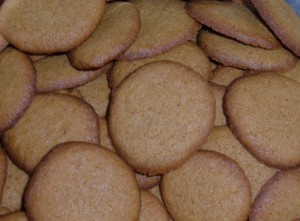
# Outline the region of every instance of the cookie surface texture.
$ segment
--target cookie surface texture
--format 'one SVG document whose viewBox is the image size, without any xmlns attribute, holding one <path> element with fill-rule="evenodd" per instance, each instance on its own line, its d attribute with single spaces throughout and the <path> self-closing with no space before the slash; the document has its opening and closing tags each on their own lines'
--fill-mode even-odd
<svg viewBox="0 0 300 221">
<path fill-rule="evenodd" d="M 123 220 L 134 221 L 138 220 L 140 205 L 140 193 L 135 180 L 133 171 L 128 166 L 122 159 L 112 152 L 99 146 L 88 143 L 78 142 L 71 142 L 59 145 L 53 148 L 37 168 L 29 182 L 25 195 L 25 207 L 28 215 L 31 220 L 42 221 L 55 221 L 59 220 L 64 221 L 99 220 L 99 216 L 103 220 L 111 221 L 118 220 Z"/>
<path fill-rule="evenodd" d="M 129 1 L 138 8 L 140 12 L 141 22 L 141 28 L 136 40 L 134 42 L 125 53 L 120 56 L 119 59 L 124 60 L 132 60 L 144 58 L 156 55 L 164 52 L 176 46 L 184 43 L 193 38 L 202 26 L 187 14 L 185 8 L 185 3 L 179 0 L 154 0 L 150 1 L 146 0 L 133 0 Z"/>
<path fill-rule="evenodd" d="M 250 185 L 242 169 L 232 160 L 225 156 L 215 152 L 205 151 L 200 151 L 194 155 L 180 168 L 164 175 L 162 180 L 161 189 L 162 196 L 166 206 L 171 216 L 174 221 L 182 221 L 187 220 L 194 221 L 198 220 L 213 221 L 221 220 L 242 221 L 246 220 L 250 211 L 251 201 L 251 196 Z"/>
<path fill-rule="evenodd" d="M 122 82 L 113 93 L 109 111 L 108 125 L 113 145 L 123 158 L 139 172 L 151 175 L 164 173 L 182 164 L 196 149 L 197 145 L 201 144 L 212 128 L 214 123 L 215 111 L 215 103 L 213 94 L 207 83 L 199 74 L 184 66 L 178 63 L 167 61 L 153 62 L 138 69 Z"/>
<path fill-rule="evenodd" d="M 54 0 L 43 2 L 36 0 L 27 0 L 23 1 L 13 0 L 8 0 L 1 6 L 0 19 L 0 31 L 6 40 L 20 50 L 35 54 L 48 54 L 56 52 L 63 52 L 68 51 L 79 45 L 91 35 L 99 21 L 103 15 L 105 7 L 105 0 L 88 0 L 83 3 L 81 0 Z"/>
<path fill-rule="evenodd" d="M 140 16 L 139 11 L 133 4 L 126 2 L 117 2 L 113 3 L 107 4 L 104 15 L 91 37 L 81 45 L 73 50 L 68 54 L 72 65 L 79 69 L 92 69 L 100 67 L 111 61 L 119 55 L 133 43 L 140 29 Z"/>
<path fill-rule="evenodd" d="M 99 144 L 99 138 L 98 117 L 93 108 L 88 104 L 73 96 L 54 93 L 42 94 L 36 95 L 30 107 L 18 123 L 4 134 L 3 141 L 5 143 L 5 147 L 13 161 L 22 169 L 28 173 L 31 173 L 34 168 L 42 158 L 53 146 L 63 142 L 72 141 L 83 141 Z"/>
<path fill-rule="evenodd" d="M 300 139 L 299 135 L 300 129 L 300 84 L 294 80 L 275 74 L 268 74 L 263 74 L 251 75 L 234 81 L 227 90 L 224 100 L 224 110 L 229 124 L 234 133 L 240 141 L 254 156 L 262 162 L 270 166 L 281 168 L 285 168 L 300 165 L 300 151 L 299 147 Z"/>
<path fill-rule="evenodd" d="M 35 91 L 36 77 L 36 73 L 32 63 L 30 59 L 24 53 L 20 52 L 12 48 L 8 48 L 0 53 L 0 86 L 1 90 L 0 97 L 0 134 L 14 125 L 21 117 L 29 106 L 32 101 Z"/>
</svg>

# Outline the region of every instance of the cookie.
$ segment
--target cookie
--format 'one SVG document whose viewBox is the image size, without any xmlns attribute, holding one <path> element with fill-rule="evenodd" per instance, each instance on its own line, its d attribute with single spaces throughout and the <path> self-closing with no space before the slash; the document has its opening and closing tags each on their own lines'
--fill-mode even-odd
<svg viewBox="0 0 300 221">
<path fill-rule="evenodd" d="M 221 86 L 213 83 L 210 83 L 210 86 L 215 98 L 216 103 L 216 107 L 215 111 L 216 111 L 215 121 L 214 125 L 217 126 L 226 125 L 226 118 L 224 114 L 223 107 L 223 97 L 225 93 L 225 86 Z"/>
<path fill-rule="evenodd" d="M 165 52 L 174 47 L 184 43 L 193 38 L 202 26 L 187 14 L 185 8 L 185 2 L 178 0 L 154 0 L 150 1 L 146 0 L 131 0 L 130 2 L 140 10 L 141 26 L 137 39 L 134 42 L 118 59 L 123 60 L 134 60 L 153 56 Z"/>
<path fill-rule="evenodd" d="M 108 85 L 107 76 L 107 74 L 105 73 L 94 80 L 89 82 L 86 84 L 77 88 L 85 101 L 92 105 L 99 117 L 105 117 L 106 115 L 107 110 L 108 106 L 110 93 L 110 89 Z"/>
<path fill-rule="evenodd" d="M 286 1 L 282 0 L 275 0 L 271 1 L 263 0 L 251 0 L 256 9 L 259 13 L 263 19 L 270 28 L 281 41 L 281 42 L 298 56 L 300 56 L 300 43 L 298 39 L 300 38 L 300 18 L 293 9 Z"/>
<path fill-rule="evenodd" d="M 79 0 L 72 1 L 68 0 L 55 0 L 44 2 L 37 0 L 27 0 L 23 1 L 13 0 L 8 0 L 2 4 L 0 14 L 0 32 L 6 40 L 19 49 L 34 54 L 48 54 L 58 52 L 66 52 L 76 47 L 86 40 L 92 33 L 95 29 L 104 12 L 105 6 L 105 0 L 90 0 L 83 2 Z"/>
<path fill-rule="evenodd" d="M 275 49 L 280 47 L 280 44 L 276 38 L 262 22 L 256 16 L 250 9 L 242 4 L 238 4 L 226 1 L 216 1 L 211 0 L 207 1 L 192 1 L 187 4 L 187 12 L 198 21 L 202 24 L 207 26 L 211 28 L 217 32 L 225 35 L 235 39 L 246 44 L 250 45 L 264 48 L 269 49 Z"/>
<path fill-rule="evenodd" d="M 30 220 L 57 221 L 61 221 L 98 220 L 100 216 L 102 220 L 112 221 L 115 220 L 124 220 L 133 221 L 138 220 L 140 207 L 140 192 L 134 177 L 134 173 L 122 159 L 112 152 L 104 148 L 93 144 L 81 142 L 69 142 L 54 147 L 46 156 L 33 173 L 25 193 L 25 209 Z"/>
<path fill-rule="evenodd" d="M 132 44 L 139 32 L 140 28 L 140 17 L 139 10 L 132 4 L 128 2 L 117 2 L 113 3 L 107 4 L 104 15 L 97 27 L 90 38 L 78 47 L 72 50 L 67 54 L 73 66 L 79 69 L 93 69 L 101 67 L 114 59 L 124 51 Z"/>
<path fill-rule="evenodd" d="M 152 194 L 146 191 L 141 191 L 141 209 L 139 219 L 139 221 L 169 221 L 169 217 L 167 212 L 166 210 L 160 201 Z"/>
<path fill-rule="evenodd" d="M 227 67 L 225 66 L 219 65 L 212 73 L 209 79 L 209 81 L 219 85 L 227 86 L 235 79 L 243 76 L 243 70 L 231 67 Z"/>
<path fill-rule="evenodd" d="M 230 85 L 224 97 L 224 110 L 227 117 L 227 121 L 236 136 L 239 140 L 249 151 L 253 155 L 260 161 L 270 166 L 280 168 L 286 168 L 300 165 L 300 151 L 299 147 L 300 139 L 299 135 L 300 131 L 300 101 L 299 97 L 300 93 L 300 83 L 288 78 L 276 74 L 264 73 L 265 74 L 250 75 L 236 80 Z"/>
<path fill-rule="evenodd" d="M 278 170 L 264 165 L 256 160 L 247 150 L 234 136 L 230 130 L 227 126 L 222 126 L 218 127 L 215 127 L 204 143 L 199 148 L 203 150 L 215 151 L 219 153 L 223 154 L 237 162 L 243 170 L 249 181 L 251 185 L 252 201 L 253 201 L 262 187 Z"/>
<path fill-rule="evenodd" d="M 279 172 L 267 182 L 261 190 L 253 205 L 252 211 L 250 215 L 250 221 L 256 221 L 260 220 L 269 221 L 278 221 L 283 220 L 298 221 L 300 218 L 300 197 L 299 199 L 300 191 L 300 167 L 292 169 Z"/>
<path fill-rule="evenodd" d="M 113 145 L 121 156 L 132 166 L 139 172 L 150 175 L 163 174 L 183 164 L 204 140 L 211 130 L 214 123 L 215 111 L 215 103 L 213 94 L 205 80 L 197 73 L 183 65 L 169 61 L 152 62 L 138 69 L 125 79 L 112 94 L 111 99 L 108 118 L 108 126 L 110 135 Z"/>
<path fill-rule="evenodd" d="M 225 66 L 229 66 L 238 68 L 243 69 L 249 69 L 259 71 L 282 71 L 287 70 L 291 68 L 295 65 L 297 60 L 295 56 L 285 49 L 281 48 L 272 50 L 268 50 L 264 49 L 243 44 L 234 40 L 225 37 L 209 31 L 201 31 L 198 38 L 198 43 L 201 48 L 207 53 L 209 57 L 221 63 Z"/>
<path fill-rule="evenodd" d="M 18 123 L 4 134 L 3 139 L 5 146 L 5 148 L 15 164 L 26 172 L 31 173 L 35 167 L 47 152 L 55 145 L 63 142 L 72 141 L 84 141 L 99 144 L 99 138 L 98 117 L 94 110 L 90 105 L 79 99 L 73 96 L 54 93 L 36 94 L 30 107 Z"/>
<path fill-rule="evenodd" d="M 7 157 L 4 150 L 2 148 L 0 143 L 0 199 L 2 198 L 5 184 L 7 177 Z"/>
<path fill-rule="evenodd" d="M 34 63 L 34 65 L 37 71 L 37 83 L 36 87 L 38 92 L 51 92 L 57 90 L 72 88 L 83 85 L 90 81 L 107 72 L 111 68 L 112 64 L 110 63 L 96 70 L 84 71 L 80 71 L 71 66 L 67 57 L 64 53 L 63 55 L 55 55 L 49 56 L 45 58 Z"/>
<path fill-rule="evenodd" d="M 27 221 L 29 220 L 26 215 L 25 212 L 14 212 L 16 213 L 11 213 L 1 216 L 0 217 L 0 221 Z"/>
<path fill-rule="evenodd" d="M 188 160 L 183 166 L 164 175 L 161 184 L 161 190 L 162 196 L 168 211 L 173 220 L 179 221 L 184 220 L 208 220 L 213 221 L 218 220 L 230 220 L 243 221 L 247 220 L 251 205 L 251 192 L 249 182 L 243 171 L 236 162 L 225 156 L 215 152 L 205 151 L 199 151 Z"/>
<path fill-rule="evenodd" d="M 208 58 L 201 49 L 194 43 L 190 41 L 177 47 L 175 47 L 170 50 L 166 52 L 153 57 L 131 61 L 117 61 L 114 65 L 112 70 L 109 75 L 109 84 L 112 89 L 115 89 L 123 79 L 136 69 L 142 66 L 151 62 L 163 60 L 167 60 L 177 62 L 187 66 L 197 72 L 206 79 L 208 79 L 210 71 L 210 63 Z"/>
<path fill-rule="evenodd" d="M 160 183 L 161 177 L 162 176 L 149 176 L 142 174 L 136 173 L 135 175 L 139 189 L 145 190 L 148 189 L 152 188 Z"/>
<path fill-rule="evenodd" d="M 31 61 L 24 53 L 20 52 L 12 48 L 8 48 L 1 52 L 0 53 L 0 86 L 1 90 L 0 97 L 0 134 L 1 134 L 8 129 L 14 125 L 19 120 L 31 103 L 35 93 L 36 75 L 35 70 Z"/>
<path fill-rule="evenodd" d="M 278 74 L 282 75 L 289 78 L 293 79 L 300 83 L 300 60 L 298 60 L 295 66 L 291 69 L 287 71 L 283 72 L 278 72 Z"/>
</svg>

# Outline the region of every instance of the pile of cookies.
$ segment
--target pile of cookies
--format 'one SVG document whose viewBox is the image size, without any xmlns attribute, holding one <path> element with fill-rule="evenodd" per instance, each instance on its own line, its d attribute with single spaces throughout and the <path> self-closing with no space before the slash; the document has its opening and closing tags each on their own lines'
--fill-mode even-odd
<svg viewBox="0 0 300 221">
<path fill-rule="evenodd" d="M 236 0 L 228 1 L 206 0 L 133 0 L 127 1 L 83 0 L 4 0 L 0 11 L 0 221 L 68 221 L 73 220 L 138 221 L 202 221 L 300 221 L 300 18 L 285 0 Z"/>
</svg>

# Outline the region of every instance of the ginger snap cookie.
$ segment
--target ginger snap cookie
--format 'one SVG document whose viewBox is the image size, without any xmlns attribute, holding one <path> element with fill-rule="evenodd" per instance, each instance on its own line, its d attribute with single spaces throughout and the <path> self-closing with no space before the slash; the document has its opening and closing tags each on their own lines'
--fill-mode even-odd
<svg viewBox="0 0 300 221">
<path fill-rule="evenodd" d="M 51 92 L 56 90 L 72 88 L 83 85 L 92 80 L 105 73 L 111 68 L 112 64 L 110 63 L 98 69 L 94 70 L 84 71 L 80 71 L 71 66 L 67 57 L 64 53 L 63 55 L 55 55 L 49 56 L 34 63 L 34 65 L 37 71 L 37 83 L 36 87 L 38 92 Z"/>
<path fill-rule="evenodd" d="M 277 172 L 275 176 L 270 179 L 263 187 L 260 192 L 255 201 L 250 215 L 250 221 L 279 221 L 283 220 L 292 221 L 298 221 L 300 218 L 300 179 L 300 167 L 298 167 L 293 169 Z"/>
<path fill-rule="evenodd" d="M 276 38 L 262 22 L 256 16 L 250 9 L 242 4 L 238 4 L 226 1 L 218 1 L 211 0 L 207 1 L 192 1 L 187 4 L 187 12 L 198 21 L 202 24 L 207 26 L 218 32 L 242 42 L 251 45 L 268 49 L 272 49 L 279 48 L 280 44 Z"/>
<path fill-rule="evenodd" d="M 161 184 L 161 191 L 163 200 L 172 219 L 176 221 L 191 220 L 191 221 L 202 220 L 213 221 L 218 220 L 245 221 L 249 214 L 251 206 L 251 192 L 249 182 L 243 171 L 236 162 L 225 156 L 215 152 L 205 151 L 199 151 L 190 158 L 183 166 L 164 175 Z"/>
<path fill-rule="evenodd" d="M 194 43 L 190 41 L 177 47 L 172 48 L 172 49 L 166 52 L 153 57 L 131 61 L 116 61 L 113 67 L 111 72 L 109 74 L 109 84 L 112 89 L 115 89 L 120 82 L 133 71 L 142 66 L 151 62 L 163 60 L 167 60 L 177 62 L 187 66 L 191 68 L 197 72 L 201 75 L 206 79 L 208 79 L 210 71 L 210 63 L 208 57 L 204 53 L 201 48 L 200 48 Z"/>
<path fill-rule="evenodd" d="M 1 146 L 1 143 L 0 146 L 0 199 L 2 198 L 5 184 L 6 183 L 7 175 L 7 157 L 5 153 L 5 152 Z"/>
<path fill-rule="evenodd" d="M 215 151 L 219 153 L 223 154 L 236 161 L 244 171 L 251 185 L 252 201 L 253 201 L 262 187 L 278 170 L 267 166 L 257 161 L 235 137 L 227 126 L 222 126 L 218 127 L 215 127 L 204 143 L 199 148 L 203 150 Z"/>
<path fill-rule="evenodd" d="M 214 123 L 215 111 L 215 103 L 213 94 L 209 87 L 208 83 L 197 73 L 187 67 L 175 62 L 168 61 L 152 62 L 138 69 L 126 78 L 117 88 L 112 94 L 111 99 L 108 118 L 108 126 L 112 142 L 118 153 L 132 166 L 139 172 L 150 175 L 163 174 L 181 165 L 190 155 L 196 151 L 198 145 L 202 143 L 211 130 Z"/>
<path fill-rule="evenodd" d="M 300 139 L 299 135 L 300 129 L 300 101 L 299 97 L 300 93 L 300 83 L 280 75 L 268 73 L 251 75 L 238 79 L 231 84 L 227 90 L 224 97 L 224 110 L 230 127 L 239 140 L 249 151 L 253 155 L 260 161 L 270 166 L 281 168 L 286 168 L 300 165 L 300 151 L 299 147 Z"/>
<path fill-rule="evenodd" d="M 163 205 L 162 204 L 154 195 L 147 191 L 141 191 L 141 209 L 139 219 L 139 221 L 169 221 L 169 217 L 167 212 Z"/>
<path fill-rule="evenodd" d="M 121 60 L 134 60 L 153 56 L 165 52 L 174 47 L 184 43 L 193 38 L 202 26 L 187 14 L 185 8 L 185 2 L 178 0 L 154 0 L 150 1 L 146 0 L 131 0 L 130 2 L 140 10 L 141 26 L 138 36 L 134 42 L 119 58 Z"/>
<path fill-rule="evenodd" d="M 34 172 L 30 180 L 25 193 L 25 206 L 29 220 L 43 221 L 98 220 L 100 216 L 102 220 L 112 221 L 117 220 L 123 220 L 134 221 L 138 220 L 140 208 L 140 192 L 137 186 L 133 172 L 127 164 L 118 156 L 109 150 L 93 144 L 81 142 L 69 142 L 57 146 L 52 149 L 38 166 Z"/>
<path fill-rule="evenodd" d="M 266 23 L 275 34 L 282 42 L 286 46 L 298 56 L 300 56 L 300 43 L 298 39 L 300 38 L 300 18 L 289 4 L 284 0 L 274 0 L 270 1 L 266 0 L 252 0 L 253 4 L 260 15 Z"/>
<path fill-rule="evenodd" d="M 219 65 L 212 73 L 209 79 L 209 81 L 219 85 L 227 86 L 235 79 L 243 76 L 243 70 L 236 68 Z"/>
<path fill-rule="evenodd" d="M 6 0 L 1 7 L 0 14 L 0 32 L 6 40 L 20 50 L 35 54 L 48 54 L 56 52 L 66 52 L 78 46 L 90 36 L 95 29 L 104 12 L 105 6 L 105 0 L 88 0 L 83 3 L 81 0 L 55 0 L 44 2 L 37 0 L 26 0 L 22 1 L 14 0 Z"/>
<path fill-rule="evenodd" d="M 249 69 L 259 71 L 282 71 L 287 70 L 291 68 L 295 65 L 297 60 L 295 56 L 286 49 L 282 48 L 271 50 L 246 45 L 234 40 L 206 30 L 207 31 L 201 31 L 198 37 L 198 43 L 201 48 L 207 53 L 209 57 L 221 63 L 225 66 L 229 66 L 242 69 Z"/>
<path fill-rule="evenodd" d="M 21 117 L 29 106 L 32 101 L 35 91 L 36 77 L 36 73 L 33 65 L 30 59 L 24 53 L 12 48 L 8 48 L 1 52 L 0 53 L 0 86 L 1 90 L 0 97 L 0 134 L 1 134 L 8 129 L 14 125 Z"/>
<path fill-rule="evenodd" d="M 210 83 L 210 86 L 215 98 L 216 103 L 216 107 L 215 111 L 216 111 L 215 121 L 214 125 L 217 126 L 226 125 L 226 118 L 224 114 L 223 107 L 223 95 L 224 97 L 226 87 L 224 86 L 219 85 L 212 83 Z"/>
<path fill-rule="evenodd" d="M 36 94 L 30 107 L 26 112 L 18 123 L 12 128 L 4 133 L 3 140 L 4 146 L 10 156 L 15 164 L 26 172 L 31 173 L 34 168 L 48 151 L 55 145 L 63 142 L 72 141 L 83 141 L 99 144 L 99 138 L 98 117 L 93 108 L 85 102 L 73 96 L 54 93 Z"/>
<path fill-rule="evenodd" d="M 27 221 L 29 220 L 28 217 L 27 217 L 25 212 L 15 212 L 13 213 L 9 213 L 5 215 L 1 216 L 0 217 L 0 221 Z"/>
<path fill-rule="evenodd" d="M 73 66 L 79 69 L 93 69 L 98 68 L 111 61 L 114 59 L 124 51 L 132 44 L 139 32 L 140 28 L 140 17 L 139 10 L 132 4 L 128 2 L 115 2 L 113 3 L 107 4 L 104 15 L 97 27 L 90 38 L 78 47 L 72 50 L 68 55 L 69 59 Z"/>
</svg>

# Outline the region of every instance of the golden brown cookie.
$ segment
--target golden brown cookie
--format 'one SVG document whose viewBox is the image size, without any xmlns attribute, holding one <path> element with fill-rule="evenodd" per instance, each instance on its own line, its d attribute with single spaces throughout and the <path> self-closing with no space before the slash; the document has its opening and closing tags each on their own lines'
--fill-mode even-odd
<svg viewBox="0 0 300 221">
<path fill-rule="evenodd" d="M 81 142 L 69 142 L 54 147 L 46 156 L 33 173 L 25 193 L 25 207 L 30 220 L 57 221 L 66 221 L 99 220 L 99 216 L 103 220 L 111 221 L 122 220 L 134 221 L 138 220 L 140 207 L 140 192 L 137 186 L 133 172 L 123 160 L 111 151 L 93 144 Z"/>
<path fill-rule="evenodd" d="M 7 157 L 5 152 L 1 146 L 1 143 L 0 145 L 0 199 L 2 198 L 5 184 L 7 179 L 7 166 L 8 168 L 7 161 Z"/>
<path fill-rule="evenodd" d="M 300 101 L 299 97 L 300 93 L 300 83 L 277 74 L 266 73 L 264 74 L 251 75 L 235 80 L 227 89 L 224 99 L 224 110 L 227 117 L 227 121 L 234 133 L 242 144 L 260 161 L 270 166 L 281 168 L 285 168 L 300 165 L 300 147 L 299 149 L 300 137 L 299 135 L 300 131 Z"/>
<path fill-rule="evenodd" d="M 42 94 L 36 95 L 30 107 L 18 123 L 4 134 L 3 141 L 10 157 L 16 165 L 28 173 L 31 173 L 34 168 L 46 153 L 55 145 L 63 142 L 72 141 L 83 141 L 99 144 L 99 138 L 98 117 L 94 110 L 91 106 L 80 99 L 73 96 L 54 93 L 46 93 Z"/>
<path fill-rule="evenodd" d="M 235 137 L 227 126 L 223 126 L 219 127 L 215 127 L 204 143 L 200 147 L 200 149 L 214 151 L 218 152 L 227 156 L 237 162 L 241 167 L 244 171 L 251 185 L 252 199 L 253 202 L 261 188 L 278 170 L 267 166 L 257 161 Z"/>
<path fill-rule="evenodd" d="M 92 105 L 99 117 L 105 117 L 106 115 L 108 104 L 109 103 L 110 89 L 108 85 L 107 77 L 106 73 L 91 81 L 84 85 L 77 88 L 82 95 L 83 99 L 87 102 Z"/>
<path fill-rule="evenodd" d="M 28 217 L 27 217 L 25 212 L 13 212 L 15 213 L 11 213 L 1 216 L 0 217 L 0 221 L 27 221 L 29 220 Z"/>
<path fill-rule="evenodd" d="M 225 156 L 215 152 L 205 151 L 199 151 L 188 160 L 183 166 L 164 175 L 161 184 L 161 190 L 162 196 L 168 211 L 173 220 L 177 221 L 192 220 L 190 221 L 205 220 L 214 221 L 225 220 L 246 221 L 249 214 L 251 206 L 251 192 L 249 182 L 243 171 L 236 162 Z"/>
<path fill-rule="evenodd" d="M 1 7 L 0 16 L 0 31 L 6 40 L 20 50 L 35 54 L 48 54 L 56 52 L 63 52 L 68 51 L 79 45 L 89 37 L 95 29 L 104 12 L 105 6 L 105 0 L 88 0 L 83 2 L 80 0 L 55 0 L 44 2 L 37 0 L 26 0 L 22 1 L 14 0 L 6 0 Z"/>
<path fill-rule="evenodd" d="M 213 83 L 210 83 L 210 86 L 214 95 L 216 103 L 216 107 L 215 111 L 216 111 L 215 121 L 214 125 L 217 126 L 226 125 L 226 118 L 224 114 L 223 107 L 223 97 L 225 93 L 225 86 L 218 85 Z"/>
<path fill-rule="evenodd" d="M 265 0 L 252 0 L 252 2 L 258 12 L 266 23 L 275 34 L 282 42 L 282 43 L 297 55 L 300 56 L 300 44 L 299 40 L 300 36 L 300 18 L 289 4 L 284 0 L 271 0 L 273 1 Z"/>
<path fill-rule="evenodd" d="M 280 44 L 274 35 L 270 31 L 256 16 L 250 9 L 242 4 L 236 4 L 231 2 L 225 1 L 215 1 L 211 0 L 207 1 L 201 1 L 192 1 L 187 4 L 187 12 L 198 21 L 202 24 L 207 26 L 211 28 L 217 32 L 225 35 L 247 44 L 264 48 L 268 49 L 272 49 L 279 48 Z"/>
<path fill-rule="evenodd" d="M 250 217 L 249 221 L 279 221 L 283 220 L 290 221 L 299 221 L 300 217 L 300 167 L 292 169 L 279 172 L 267 182 L 261 190 L 259 194 L 254 203 Z"/>
<path fill-rule="evenodd" d="M 24 113 L 27 108 L 29 107 L 35 93 L 36 75 L 35 70 L 31 61 L 24 53 L 20 52 L 12 48 L 8 48 L 1 52 L 0 53 L 0 86 L 1 90 L 0 97 L 0 134 L 14 125 L 21 117 Z"/>
<path fill-rule="evenodd" d="M 228 67 L 220 65 L 214 70 L 213 70 L 212 74 L 209 79 L 209 81 L 219 85 L 227 86 L 235 79 L 239 77 L 243 76 L 243 70 L 231 67 Z"/>
<path fill-rule="evenodd" d="M 136 40 L 134 42 L 125 53 L 120 56 L 119 59 L 124 60 L 134 60 L 153 56 L 165 52 L 173 47 L 180 45 L 192 39 L 200 29 L 201 25 L 192 18 L 186 14 L 185 3 L 179 0 L 154 0 L 150 1 L 146 0 L 131 0 L 130 2 L 138 8 L 140 12 L 141 22 L 141 28 Z"/>
<path fill-rule="evenodd" d="M 268 50 L 243 44 L 234 40 L 217 34 L 209 31 L 201 31 L 198 38 L 198 43 L 202 48 L 208 55 L 208 56 L 224 65 L 238 68 L 243 69 L 248 69 L 260 71 L 282 71 L 287 70 L 291 68 L 295 65 L 297 60 L 295 56 L 284 48 L 281 48 L 272 50 Z"/>
<path fill-rule="evenodd" d="M 141 191 L 141 209 L 139 219 L 139 221 L 169 221 L 169 217 L 167 212 L 166 210 L 160 201 L 152 194 L 146 191 Z"/>
<path fill-rule="evenodd" d="M 163 60 L 168 60 L 180 63 L 189 67 L 200 74 L 206 79 L 208 79 L 210 71 L 210 63 L 208 58 L 201 49 L 194 43 L 190 41 L 177 47 L 172 48 L 172 49 L 166 52 L 153 57 L 131 61 L 119 61 L 115 62 L 112 70 L 109 74 L 109 84 L 112 89 L 115 89 L 120 82 L 133 71 L 142 66 L 151 62 Z"/>
<path fill-rule="evenodd" d="M 111 68 L 112 64 L 110 63 L 96 70 L 84 71 L 80 71 L 71 66 L 67 57 L 64 53 L 63 55 L 55 55 L 49 56 L 34 63 L 34 65 L 37 71 L 37 83 L 36 87 L 38 92 L 51 92 L 56 90 L 72 88 L 83 85 L 90 81 L 107 72 Z"/>
<path fill-rule="evenodd" d="M 158 175 L 156 176 L 148 176 L 143 174 L 137 173 L 135 175 L 137 182 L 138 185 L 140 189 L 144 190 L 152 188 L 160 183 L 161 178 L 162 177 Z"/>
<path fill-rule="evenodd" d="M 198 145 L 202 143 L 211 130 L 214 123 L 215 107 L 214 96 L 207 83 L 199 74 L 181 64 L 169 61 L 152 62 L 138 69 L 125 79 L 112 94 L 108 118 L 108 126 L 112 142 L 118 153 L 131 165 L 139 172 L 150 175 L 163 174 L 179 166 L 184 163 L 190 155 L 196 151 Z"/>
<path fill-rule="evenodd" d="M 116 2 L 114 3 L 107 4 L 104 15 L 97 27 L 90 38 L 78 47 L 72 50 L 68 55 L 69 59 L 73 66 L 79 69 L 93 69 L 98 68 L 111 61 L 114 59 L 124 51 L 132 44 L 139 32 L 140 28 L 140 17 L 139 10 L 132 4 L 128 2 Z"/>
</svg>

